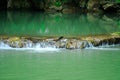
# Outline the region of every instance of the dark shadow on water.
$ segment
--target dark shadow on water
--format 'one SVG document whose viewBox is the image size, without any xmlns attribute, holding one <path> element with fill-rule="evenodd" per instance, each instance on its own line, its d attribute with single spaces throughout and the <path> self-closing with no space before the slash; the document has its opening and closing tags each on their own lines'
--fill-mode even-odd
<svg viewBox="0 0 120 80">
<path fill-rule="evenodd" d="M 88 13 L 86 14 L 77 14 L 79 13 L 73 14 L 63 14 L 59 13 L 53 14 L 44 13 L 36 12 L 32 13 L 34 12 L 25 11 L 23 12 L 15 11 L 11 11 L 7 12 L 0 12 L 0 35 L 4 35 L 19 36 L 78 36 L 91 35 L 102 34 L 106 34 L 114 32 L 119 32 L 120 30 L 120 17 L 112 15 L 113 16 L 107 15 L 101 15 Z"/>
</svg>

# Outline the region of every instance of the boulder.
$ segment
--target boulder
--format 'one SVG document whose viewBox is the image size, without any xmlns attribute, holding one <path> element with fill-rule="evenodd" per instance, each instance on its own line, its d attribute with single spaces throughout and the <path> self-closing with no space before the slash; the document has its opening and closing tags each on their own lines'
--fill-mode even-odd
<svg viewBox="0 0 120 80">
<path fill-rule="evenodd" d="M 74 40 L 68 40 L 66 43 L 66 49 L 77 49 L 77 41 L 73 39 Z"/>
<path fill-rule="evenodd" d="M 23 40 L 18 37 L 12 37 L 6 40 L 8 41 L 6 42 L 10 47 L 17 48 L 22 48 L 24 45 L 24 41 L 21 41 Z"/>
</svg>

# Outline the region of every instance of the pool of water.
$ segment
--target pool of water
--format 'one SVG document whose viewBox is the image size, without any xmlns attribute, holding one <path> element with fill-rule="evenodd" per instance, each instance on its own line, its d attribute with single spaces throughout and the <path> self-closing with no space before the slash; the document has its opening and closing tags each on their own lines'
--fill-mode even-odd
<svg viewBox="0 0 120 80">
<path fill-rule="evenodd" d="M 120 80 L 120 45 L 116 46 L 110 46 L 87 49 L 81 49 L 69 50 L 65 49 L 47 48 L 32 48 L 34 49 L 26 48 L 21 49 L 19 48 L 0 48 L 0 80 Z M 116 16 L 107 15 L 89 14 L 91 13 L 83 14 L 64 14 L 56 13 L 58 14 L 53 14 L 34 12 L 35 13 L 29 12 L 20 12 L 18 11 L 14 12 L 8 11 L 10 12 L 0 12 L 0 35 L 15 36 L 49 36 L 47 37 L 54 36 L 68 36 L 72 37 L 77 36 L 94 35 L 101 34 L 107 34 L 115 32 L 120 32 L 120 20 L 119 16 L 115 15 Z"/>
<path fill-rule="evenodd" d="M 104 34 L 108 34 L 114 32 L 119 32 L 120 30 L 120 17 L 116 15 L 110 16 L 111 15 L 107 15 L 89 14 L 91 13 L 83 14 L 59 14 L 61 13 L 52 14 L 36 12 L 23 12 L 15 11 L 17 12 L 12 12 L 8 11 L 10 12 L 0 12 L 0 35 L 23 36 L 78 36 L 91 35 Z"/>
<path fill-rule="evenodd" d="M 120 59 L 120 50 L 116 50 L 106 49 L 107 50 L 101 49 L 103 50 L 98 49 L 94 49 L 78 50 L 52 50 L 54 51 L 48 50 L 49 51 L 41 50 L 32 50 L 28 49 L 30 50 L 0 50 L 0 80 L 119 80 L 120 78 L 120 63 L 119 65 Z"/>
</svg>

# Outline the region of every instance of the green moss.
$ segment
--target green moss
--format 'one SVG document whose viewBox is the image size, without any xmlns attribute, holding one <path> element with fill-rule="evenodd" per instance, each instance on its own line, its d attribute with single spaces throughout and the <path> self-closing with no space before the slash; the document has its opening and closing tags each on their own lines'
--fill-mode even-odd
<svg viewBox="0 0 120 80">
<path fill-rule="evenodd" d="M 110 35 L 116 35 L 120 36 L 120 32 L 115 32 Z"/>
<path fill-rule="evenodd" d="M 9 38 L 9 41 L 20 41 L 20 38 L 18 37 L 13 37 Z"/>
</svg>

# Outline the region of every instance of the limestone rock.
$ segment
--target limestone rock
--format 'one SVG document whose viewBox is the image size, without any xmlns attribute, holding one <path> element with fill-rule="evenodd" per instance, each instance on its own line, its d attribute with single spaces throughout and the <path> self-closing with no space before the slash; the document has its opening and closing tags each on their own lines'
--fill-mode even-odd
<svg viewBox="0 0 120 80">
<path fill-rule="evenodd" d="M 67 41 L 66 44 L 66 49 L 76 49 L 77 47 L 77 41 L 75 40 L 69 40 L 71 41 Z"/>
<path fill-rule="evenodd" d="M 3 45 L 3 47 L 7 45 L 8 46 L 12 48 L 48 48 L 46 47 L 57 48 L 72 49 L 83 49 L 91 47 L 97 47 L 107 45 L 113 45 L 120 44 L 120 37 L 119 35 L 115 35 L 111 34 L 109 35 L 104 35 L 98 36 L 100 35 L 94 36 L 88 36 L 80 38 L 81 39 L 75 38 L 64 38 L 63 40 L 63 38 L 58 41 L 55 41 L 55 38 L 41 38 L 37 37 L 39 38 L 33 37 L 4 37 L 6 36 L 0 37 L 0 47 L 2 47 Z"/>
</svg>

